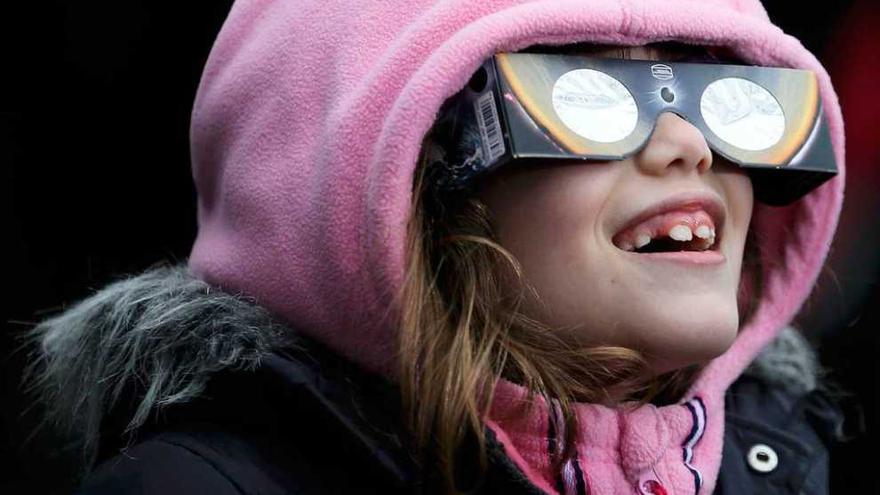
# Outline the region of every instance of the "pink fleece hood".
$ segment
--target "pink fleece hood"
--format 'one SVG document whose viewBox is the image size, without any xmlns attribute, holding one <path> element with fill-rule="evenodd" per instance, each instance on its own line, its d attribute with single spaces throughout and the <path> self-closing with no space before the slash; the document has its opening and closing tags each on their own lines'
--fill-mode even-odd
<svg viewBox="0 0 880 495">
<path fill-rule="evenodd" d="M 396 310 L 391 301 L 404 277 L 404 241 L 414 170 L 421 142 L 443 101 L 458 91 L 487 56 L 500 51 L 515 51 L 531 45 L 583 42 L 634 45 L 669 40 L 730 47 L 734 55 L 753 64 L 808 69 L 817 74 L 840 174 L 795 204 L 780 208 L 756 204 L 752 227 L 761 230 L 765 292 L 760 306 L 731 349 L 708 365 L 682 404 L 660 407 L 648 405 L 630 413 L 583 403 L 577 409 L 584 428 L 578 447 L 592 494 L 627 493 L 651 480 L 661 481 L 667 493 L 711 493 L 719 469 L 724 421 L 724 392 L 761 350 L 794 316 L 813 287 L 832 240 L 843 198 L 844 138 L 840 107 L 826 71 L 801 43 L 772 24 L 758 0 L 485 0 L 294 1 L 237 0 L 219 34 L 205 68 L 194 104 L 191 132 L 193 174 L 199 197 L 198 235 L 189 260 L 190 271 L 211 284 L 252 297 L 291 325 L 371 370 L 388 373 L 393 369 Z M 546 412 L 520 422 L 503 418 L 522 392 L 508 383 L 501 389 L 488 422 L 511 457 L 538 487 L 555 494 L 545 460 L 528 445 L 545 445 Z"/>
</svg>

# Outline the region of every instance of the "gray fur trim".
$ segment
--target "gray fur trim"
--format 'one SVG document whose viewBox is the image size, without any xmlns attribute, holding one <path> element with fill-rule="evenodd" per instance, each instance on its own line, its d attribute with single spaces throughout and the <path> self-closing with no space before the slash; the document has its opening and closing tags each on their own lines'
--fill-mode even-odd
<svg viewBox="0 0 880 495">
<path fill-rule="evenodd" d="M 137 401 L 124 433 L 129 434 L 146 422 L 151 414 L 169 405 L 189 401 L 199 396 L 211 374 L 223 369 L 252 369 L 257 367 L 262 356 L 292 339 L 292 332 L 273 320 L 267 311 L 252 302 L 217 290 L 190 274 L 185 265 L 151 268 L 140 275 L 113 283 L 58 315 L 39 323 L 27 337 L 35 351 L 24 377 L 27 388 L 47 409 L 46 420 L 72 439 L 87 469 L 93 464 L 102 422 L 126 391 L 138 390 Z"/>
<path fill-rule="evenodd" d="M 783 329 L 775 339 L 769 343 L 742 374 L 755 377 L 766 382 L 780 386 L 792 392 L 800 394 L 811 392 L 817 388 L 821 370 L 816 353 L 811 345 L 797 328 L 789 326 Z"/>
</svg>

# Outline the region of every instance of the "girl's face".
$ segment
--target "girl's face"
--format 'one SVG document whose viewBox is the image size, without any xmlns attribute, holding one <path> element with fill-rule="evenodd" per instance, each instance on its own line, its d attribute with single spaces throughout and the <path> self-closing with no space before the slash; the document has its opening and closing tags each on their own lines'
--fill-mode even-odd
<svg viewBox="0 0 880 495">
<path fill-rule="evenodd" d="M 523 307 L 527 314 L 570 334 L 583 344 L 622 346 L 642 351 L 658 374 L 709 359 L 727 351 L 738 331 L 737 295 L 744 248 L 753 206 L 752 182 L 742 170 L 712 153 L 700 131 L 676 114 L 662 113 L 646 146 L 638 153 L 622 161 L 530 165 L 525 167 L 505 167 L 489 178 L 478 195 L 488 205 L 500 242 L 520 260 L 526 280 L 535 287 L 544 305 L 530 301 Z M 715 245 L 707 251 L 647 253 L 630 251 L 651 236 L 656 247 L 671 236 L 685 239 L 689 234 L 676 225 L 689 227 L 692 248 L 705 241 L 699 239 L 715 228 Z M 632 48 L 631 59 L 656 59 L 645 47 Z M 657 208 L 668 213 L 657 217 Z"/>
</svg>

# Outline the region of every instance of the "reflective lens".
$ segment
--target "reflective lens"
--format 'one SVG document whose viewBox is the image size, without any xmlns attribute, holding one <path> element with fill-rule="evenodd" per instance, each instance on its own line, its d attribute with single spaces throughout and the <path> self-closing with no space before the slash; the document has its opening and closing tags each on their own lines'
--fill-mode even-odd
<svg viewBox="0 0 880 495">
<path fill-rule="evenodd" d="M 764 88 L 753 82 L 742 78 L 724 78 L 709 84 L 703 93 L 700 104 L 702 117 L 711 131 L 729 144 L 745 150 L 756 151 L 766 149 L 776 144 L 783 136 L 785 129 L 785 118 L 782 108 L 772 94 Z"/>
<path fill-rule="evenodd" d="M 589 140 L 605 143 L 619 142 L 633 132 L 638 121 L 638 109 L 632 95 L 626 87 L 616 79 L 602 72 L 590 69 L 576 69 L 563 74 L 553 86 L 552 99 L 554 110 L 562 122 L 575 133 Z"/>
</svg>

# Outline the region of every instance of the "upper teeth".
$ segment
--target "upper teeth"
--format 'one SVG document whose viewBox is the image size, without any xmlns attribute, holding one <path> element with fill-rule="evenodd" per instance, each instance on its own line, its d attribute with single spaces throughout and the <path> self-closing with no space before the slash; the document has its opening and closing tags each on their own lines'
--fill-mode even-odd
<svg viewBox="0 0 880 495">
<path fill-rule="evenodd" d="M 685 242 L 692 241 L 695 237 L 701 240 L 695 247 L 699 249 L 708 249 L 714 244 L 716 234 L 714 229 L 706 225 L 700 225 L 693 231 L 688 225 L 680 224 L 675 226 L 668 232 L 667 236 L 674 240 L 681 242 Z M 634 238 L 632 246 L 628 243 L 623 243 L 622 248 L 629 251 L 642 248 L 647 245 L 653 240 L 649 232 L 641 232 Z"/>
<path fill-rule="evenodd" d="M 701 225 L 693 232 L 697 237 L 703 239 L 707 239 L 714 236 L 714 232 L 709 227 L 705 225 Z"/>
<path fill-rule="evenodd" d="M 677 241 L 689 241 L 693 239 L 693 234 L 691 230 L 688 226 L 684 225 L 677 225 L 669 231 L 669 237 Z"/>
</svg>

